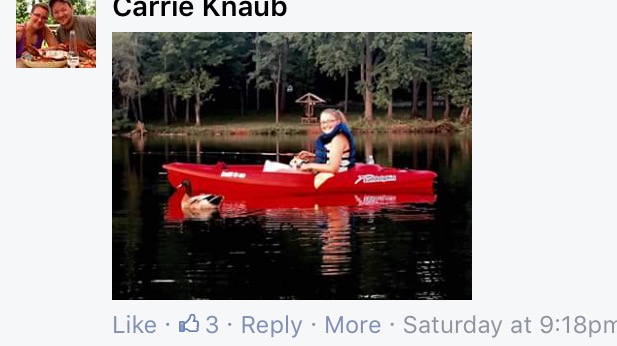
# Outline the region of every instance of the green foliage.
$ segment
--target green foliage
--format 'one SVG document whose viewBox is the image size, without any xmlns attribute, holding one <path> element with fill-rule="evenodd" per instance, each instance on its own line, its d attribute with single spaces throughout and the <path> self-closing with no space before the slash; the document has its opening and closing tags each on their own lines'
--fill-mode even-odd
<svg viewBox="0 0 617 346">
<path fill-rule="evenodd" d="M 223 42 L 229 42 L 229 48 L 228 55 L 233 58 L 226 59 L 220 67 L 220 70 L 225 71 L 231 85 L 229 85 L 230 89 L 238 90 L 242 90 L 244 85 L 246 85 L 248 81 L 248 75 L 250 72 L 252 60 L 253 34 L 251 33 L 220 33 Z"/>
<path fill-rule="evenodd" d="M 86 0 L 72 0 L 74 15 L 83 15 L 87 14 Z"/>
<path fill-rule="evenodd" d="M 265 33 L 256 38 L 257 51 L 253 58 L 257 69 L 249 76 L 254 79 L 258 88 L 263 89 L 269 89 L 273 83 L 278 83 L 283 79 L 285 79 L 288 72 L 286 65 L 292 34 L 288 33 Z"/>
<path fill-rule="evenodd" d="M 112 34 L 112 78 L 118 81 L 119 90 L 122 96 L 127 99 L 131 99 L 137 96 L 140 89 L 140 84 L 139 80 L 140 74 L 140 67 L 138 59 L 138 53 L 143 49 L 139 46 L 136 35 L 132 33 L 126 33 L 116 32 Z"/>
<path fill-rule="evenodd" d="M 180 59 L 180 50 L 175 46 L 177 33 L 137 33 L 137 38 L 144 48 L 140 52 L 141 69 L 144 91 L 149 92 L 163 90 L 170 92 L 173 95 L 177 95 L 176 89 L 184 89 L 188 90 L 188 85 L 183 88 L 184 81 L 179 80 L 182 66 L 175 62 Z M 186 92 L 185 99 L 190 97 L 190 93 Z"/>
<path fill-rule="evenodd" d="M 438 95 L 451 95 L 452 103 L 458 106 L 471 106 L 471 34 L 459 33 L 436 33 L 435 38 L 435 48 L 431 73 L 432 80 L 436 86 Z"/>
<path fill-rule="evenodd" d="M 24 23 L 29 19 L 28 2 L 25 0 L 17 0 L 16 5 L 16 23 Z"/>
<path fill-rule="evenodd" d="M 305 51 L 314 56 L 316 63 L 322 72 L 331 77 L 343 76 L 354 68 L 360 64 L 360 58 L 362 54 L 364 37 L 359 33 L 314 33 L 309 35 L 312 37 L 311 44 L 303 46 Z"/>
<path fill-rule="evenodd" d="M 374 75 L 377 81 L 376 93 L 374 94 L 376 106 L 384 108 L 393 101 L 391 96 L 393 91 L 402 87 L 406 87 L 410 80 L 413 80 L 414 76 L 424 70 L 425 59 L 424 54 L 417 49 L 418 44 L 421 40 L 421 34 L 415 33 L 379 33 L 375 35 L 374 44 L 376 51 L 376 60 L 374 68 Z"/>
<path fill-rule="evenodd" d="M 193 95 L 197 96 L 197 99 L 200 104 L 206 101 L 211 100 L 212 96 L 209 92 L 218 85 L 218 77 L 214 77 L 209 74 L 205 69 L 200 68 L 197 70 L 193 70 L 191 78 L 188 82 L 191 87 L 189 90 L 191 91 Z"/>
<path fill-rule="evenodd" d="M 465 57 L 463 50 L 464 36 L 459 33 L 436 33 L 434 37 L 434 57 L 432 57 L 431 78 L 440 94 L 451 94 L 456 85 L 451 84 L 455 80 L 453 75 L 457 74 L 464 63 Z"/>
<path fill-rule="evenodd" d="M 176 62 L 179 66 L 179 78 L 176 85 L 176 89 L 182 91 L 186 97 L 187 93 L 195 98 L 196 105 L 201 105 L 203 102 L 211 99 L 210 91 L 218 85 L 218 77 L 214 76 L 209 72 L 212 68 L 220 65 L 230 57 L 229 53 L 231 49 L 223 39 L 219 33 L 213 33 L 201 32 L 199 33 L 180 33 L 176 36 L 174 41 L 166 41 L 167 51 L 177 58 Z"/>
<path fill-rule="evenodd" d="M 156 99 L 165 94 L 191 101 L 195 106 L 211 99 L 214 88 L 222 87 L 233 92 L 253 92 L 247 83 L 254 82 L 258 89 L 270 89 L 275 83 L 282 87 L 293 83 L 295 93 L 311 91 L 319 72 L 333 79 L 339 79 L 351 71 L 358 72 L 364 60 L 367 33 L 294 33 L 274 32 L 268 33 L 165 32 L 161 33 L 113 33 L 112 72 L 114 91 L 126 101 L 141 95 Z M 433 38 L 432 53 L 429 61 L 426 55 L 426 33 L 372 33 L 373 38 L 370 49 L 373 59 L 373 72 L 372 81 L 375 105 L 384 108 L 394 101 L 392 97 L 398 90 L 409 91 L 411 81 L 431 81 L 435 92 L 441 96 L 447 96 L 456 107 L 471 107 L 471 33 L 434 33 Z M 359 94 L 364 94 L 364 80 L 353 81 Z"/>
<path fill-rule="evenodd" d="M 40 0 L 16 0 L 16 23 L 24 23 L 28 20 L 30 12 L 28 10 L 31 5 L 42 2 L 47 4 L 50 2 L 47 0 L 42 1 Z M 96 16 L 96 5 L 95 1 L 91 0 L 72 0 L 74 15 L 85 15 Z M 57 23 L 53 20 L 53 17 L 50 12 L 47 24 L 53 24 Z"/>
<path fill-rule="evenodd" d="M 288 52 L 287 67 L 288 72 L 285 76 L 285 83 L 293 85 L 295 94 L 299 97 L 307 92 L 313 91 L 313 86 L 315 82 L 315 79 L 318 74 L 317 68 L 314 60 L 304 53 L 297 49 L 292 49 Z"/>
</svg>

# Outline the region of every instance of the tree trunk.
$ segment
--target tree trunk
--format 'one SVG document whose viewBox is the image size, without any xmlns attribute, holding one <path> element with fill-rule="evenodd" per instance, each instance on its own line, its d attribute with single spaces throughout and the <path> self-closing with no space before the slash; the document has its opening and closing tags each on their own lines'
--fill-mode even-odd
<svg viewBox="0 0 617 346">
<path fill-rule="evenodd" d="M 136 35 L 133 35 L 134 42 L 133 51 L 136 63 L 135 70 L 136 68 L 135 73 L 137 85 L 137 100 L 138 104 L 139 120 L 143 122 L 144 121 L 143 116 L 143 112 L 141 98 L 141 92 L 142 86 L 140 78 L 138 63 L 138 54 L 137 50 L 138 44 Z"/>
<path fill-rule="evenodd" d="M 130 104 L 129 103 L 129 99 L 128 97 L 124 97 L 123 100 L 123 106 L 126 111 L 124 114 L 123 119 L 126 120 L 129 118 L 129 108 Z"/>
<path fill-rule="evenodd" d="M 247 77 L 247 80 L 244 86 L 245 90 L 245 94 L 246 106 L 249 107 L 250 107 L 250 97 L 249 93 L 250 85 L 250 81 Z"/>
<path fill-rule="evenodd" d="M 200 115 L 201 103 L 199 94 L 198 92 L 195 96 L 195 110 L 196 126 L 200 126 L 201 124 L 200 119 Z"/>
<path fill-rule="evenodd" d="M 239 92 L 240 104 L 240 111 L 242 118 L 245 114 L 244 95 L 244 90 L 240 90 Z"/>
<path fill-rule="evenodd" d="M 139 117 L 140 121 L 143 121 L 143 113 L 142 108 L 141 97 L 140 92 L 138 92 L 137 103 L 138 103 L 138 107 Z"/>
<path fill-rule="evenodd" d="M 280 106 L 279 104 L 280 94 L 279 96 L 280 90 L 281 77 L 282 71 L 281 72 L 282 66 L 282 56 L 283 55 L 279 54 L 278 59 L 278 67 L 277 76 L 275 82 L 275 109 L 276 123 L 278 126 L 279 122 L 279 110 Z"/>
<path fill-rule="evenodd" d="M 418 102 L 419 96 L 419 86 L 420 82 L 417 77 L 412 82 L 412 105 L 411 116 L 412 118 L 421 116 L 419 114 Z"/>
<path fill-rule="evenodd" d="M 373 102 L 372 82 L 373 74 L 373 62 L 372 47 L 373 33 L 367 33 L 365 45 L 366 50 L 365 59 L 365 105 L 364 120 L 369 121 L 373 121 L 373 108 L 372 110 Z"/>
<path fill-rule="evenodd" d="M 171 121 L 173 122 L 177 121 L 177 114 L 176 116 L 177 108 L 177 99 L 178 97 L 174 95 L 172 95 L 170 107 L 171 115 Z"/>
<path fill-rule="evenodd" d="M 260 71 L 259 60 L 259 53 L 260 53 L 258 40 L 259 36 L 259 33 L 256 33 L 255 38 L 255 52 L 256 60 L 255 75 L 258 76 Z M 259 77 L 255 78 L 256 100 L 256 110 L 259 111 L 260 109 L 260 90 L 257 81 Z"/>
<path fill-rule="evenodd" d="M 136 121 L 141 121 L 141 117 L 140 119 L 138 116 L 137 108 L 135 104 L 135 99 L 133 98 L 131 98 L 131 108 L 133 109 L 134 117 Z"/>
<path fill-rule="evenodd" d="M 168 117 L 168 94 L 167 90 L 163 90 L 164 96 L 163 106 L 164 110 L 164 115 L 163 113 L 164 118 L 164 122 L 167 126 L 169 124 Z"/>
<path fill-rule="evenodd" d="M 260 90 L 256 85 L 256 110 L 259 111 L 260 109 Z"/>
<path fill-rule="evenodd" d="M 433 97 L 432 84 L 430 79 L 430 75 L 428 75 L 426 83 L 426 119 L 430 121 L 434 121 L 433 110 Z M 427 36 L 427 43 L 426 41 L 427 47 L 426 54 L 429 67 L 429 72 L 431 66 L 432 44 L 432 39 L 433 33 L 428 31 Z"/>
<path fill-rule="evenodd" d="M 433 110 L 433 103 L 432 86 L 431 82 L 427 79 L 426 86 L 426 93 L 427 91 L 426 100 L 426 119 L 430 121 L 434 121 Z"/>
<path fill-rule="evenodd" d="M 361 54 L 360 65 L 360 79 L 363 83 L 365 80 L 365 54 L 364 49 Z M 363 102 L 365 99 L 365 93 L 362 93 Z"/>
<path fill-rule="evenodd" d="M 279 120 L 279 82 L 277 81 L 276 80 L 274 84 L 275 86 L 275 93 L 274 91 L 275 97 L 275 122 L 278 126 Z"/>
<path fill-rule="evenodd" d="M 190 104 L 190 100 L 187 98 L 185 102 L 186 103 L 185 110 L 185 123 L 187 126 L 190 122 L 189 111 Z"/>
<path fill-rule="evenodd" d="M 393 89 L 388 87 L 389 100 L 387 103 L 387 116 L 386 114 L 387 119 L 392 120 L 393 116 Z"/>
<path fill-rule="evenodd" d="M 344 114 L 347 115 L 348 111 L 348 104 L 349 100 L 348 96 L 349 92 L 349 71 L 346 71 L 345 76 L 345 91 L 344 96 L 345 94 L 344 107 Z"/>
<path fill-rule="evenodd" d="M 471 124 L 472 122 L 471 108 L 467 106 L 465 106 L 462 110 L 459 119 L 460 123 L 464 125 Z"/>
<path fill-rule="evenodd" d="M 449 95 L 445 95 L 444 102 L 444 106 L 443 119 L 445 120 L 449 119 L 450 115 L 450 104 Z"/>
<path fill-rule="evenodd" d="M 282 84 L 280 98 L 280 110 L 281 114 L 284 114 L 286 111 L 286 97 L 287 93 L 286 89 L 288 84 L 287 82 L 283 82 Z"/>
</svg>

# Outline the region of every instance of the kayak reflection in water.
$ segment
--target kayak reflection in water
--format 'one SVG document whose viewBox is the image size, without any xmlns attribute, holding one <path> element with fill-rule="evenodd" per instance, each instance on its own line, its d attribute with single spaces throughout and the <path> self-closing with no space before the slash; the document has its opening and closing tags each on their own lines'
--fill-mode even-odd
<svg viewBox="0 0 617 346">
<path fill-rule="evenodd" d="M 309 171 L 317 173 L 315 180 L 315 186 L 316 188 L 336 173 L 346 171 L 355 166 L 355 141 L 344 115 L 341 111 L 333 109 L 325 109 L 320 116 L 320 126 L 323 133 L 318 138 L 316 142 L 316 152 L 312 153 L 308 151 L 303 150 L 292 160 L 291 165 L 296 164 L 303 171 Z"/>
</svg>

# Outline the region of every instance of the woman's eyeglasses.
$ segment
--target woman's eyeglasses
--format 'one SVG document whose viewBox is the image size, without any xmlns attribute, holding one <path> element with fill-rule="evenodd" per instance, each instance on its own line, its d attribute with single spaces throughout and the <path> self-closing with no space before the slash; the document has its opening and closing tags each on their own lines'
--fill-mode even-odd
<svg viewBox="0 0 617 346">
<path fill-rule="evenodd" d="M 48 17 L 49 16 L 44 15 L 39 13 L 33 12 L 32 15 L 42 20 L 43 21 L 47 21 Z"/>
<path fill-rule="evenodd" d="M 339 120 L 337 119 L 329 119 L 331 120 L 326 120 L 320 121 L 320 124 L 326 124 L 333 123 Z"/>
</svg>

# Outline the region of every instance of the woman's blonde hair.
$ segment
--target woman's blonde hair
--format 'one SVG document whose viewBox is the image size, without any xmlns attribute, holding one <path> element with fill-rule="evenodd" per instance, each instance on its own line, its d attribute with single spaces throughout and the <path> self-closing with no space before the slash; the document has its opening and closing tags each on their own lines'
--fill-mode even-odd
<svg viewBox="0 0 617 346">
<path fill-rule="evenodd" d="M 329 114 L 335 117 L 335 119 L 339 120 L 343 123 L 347 125 L 347 121 L 345 115 L 340 111 L 336 109 L 330 108 L 326 109 L 324 109 L 321 113 L 321 115 L 328 114 Z"/>
</svg>

